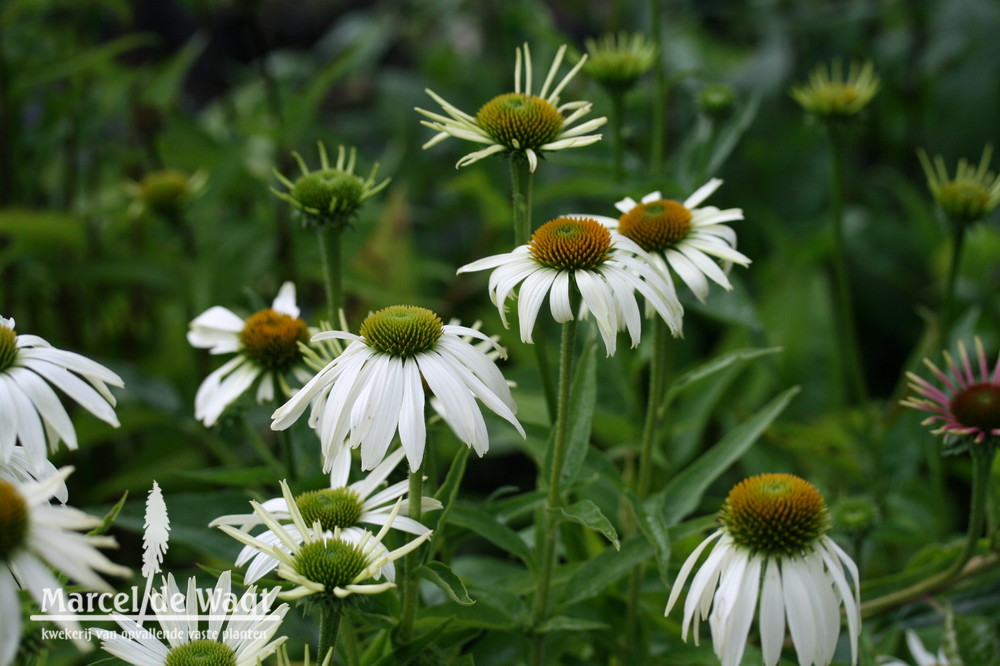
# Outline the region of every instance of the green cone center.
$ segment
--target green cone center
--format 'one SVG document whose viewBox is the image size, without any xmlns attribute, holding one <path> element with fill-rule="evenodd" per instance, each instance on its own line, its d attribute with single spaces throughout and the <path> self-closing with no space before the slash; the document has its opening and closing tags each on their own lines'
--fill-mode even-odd
<svg viewBox="0 0 1000 666">
<path fill-rule="evenodd" d="M 29 516 L 26 502 L 21 494 L 14 485 L 4 480 L 0 480 L 0 562 L 9 561 L 13 555 L 25 545 L 29 529 Z"/>
<path fill-rule="evenodd" d="M 179 212 L 186 202 L 190 194 L 189 178 L 187 174 L 181 171 L 172 169 L 150 172 L 143 179 L 141 186 L 141 198 L 153 209 L 162 214 L 167 215 Z"/>
<path fill-rule="evenodd" d="M 179 645 L 170 650 L 164 662 L 164 666 L 235 666 L 237 662 L 235 651 L 223 643 L 202 639 Z"/>
<path fill-rule="evenodd" d="M 540 264 L 560 270 L 591 270 L 603 263 L 608 257 L 612 246 L 610 233 L 606 227 L 591 218 L 580 218 L 560 217 L 545 223 L 535 231 L 529 243 L 530 255 Z"/>
<path fill-rule="evenodd" d="M 310 542 L 302 546 L 294 558 L 294 570 L 309 580 L 323 585 L 326 592 L 332 592 L 335 587 L 343 588 L 353 583 L 369 564 L 366 556 L 358 546 L 340 539 L 329 538 L 323 541 Z"/>
<path fill-rule="evenodd" d="M 244 355 L 260 366 L 272 371 L 286 371 L 302 356 L 297 343 L 308 341 L 308 331 L 306 323 L 302 320 L 269 308 L 259 311 L 248 318 L 238 336 Z"/>
<path fill-rule="evenodd" d="M 978 428 L 984 431 L 989 432 L 1000 428 L 1000 385 L 985 383 L 971 386 L 954 396 L 951 401 L 950 408 L 956 419 L 962 426 Z"/>
<path fill-rule="evenodd" d="M 692 212 L 679 202 L 672 200 L 659 200 L 638 205 L 620 217 L 619 232 L 636 243 L 645 250 L 661 252 L 675 245 L 689 234 L 692 228 Z"/>
<path fill-rule="evenodd" d="M 443 333 L 443 325 L 441 319 L 432 311 L 422 307 L 400 305 L 388 307 L 370 314 L 361 324 L 360 333 L 369 347 L 379 352 L 399 357 L 407 357 L 430 350 L 437 342 Z"/>
<path fill-rule="evenodd" d="M 312 172 L 298 179 L 294 184 L 291 195 L 301 206 L 322 214 L 349 213 L 356 209 L 361 203 L 364 193 L 364 184 L 357 176 L 334 169 L 326 169 Z"/>
<path fill-rule="evenodd" d="M 798 477 L 787 474 L 763 474 L 743 480 L 731 490 L 718 515 L 719 521 L 736 544 L 754 553 L 776 556 L 795 556 L 811 548 L 830 527 L 830 518 L 826 503 L 815 487 Z"/>
<path fill-rule="evenodd" d="M 8 328 L 0 324 L 0 372 L 3 372 L 13 365 L 17 357 L 17 351 L 16 342 L 17 334 L 12 328 Z"/>
<path fill-rule="evenodd" d="M 969 221 L 976 221 L 990 211 L 990 195 L 986 188 L 979 182 L 974 180 L 955 180 L 944 184 L 938 190 L 938 202 L 942 209 L 948 216 Z"/>
<path fill-rule="evenodd" d="M 562 131 L 564 119 L 554 105 L 544 99 L 519 93 L 509 93 L 495 97 L 480 108 L 476 116 L 477 124 L 496 142 L 513 150 L 538 149 L 543 145 L 554 141 Z"/>
<path fill-rule="evenodd" d="M 307 525 L 312 525 L 317 521 L 325 531 L 333 531 L 335 527 L 345 528 L 357 525 L 362 513 L 362 504 L 359 494 L 355 491 L 348 488 L 334 488 L 307 492 L 299 495 L 296 499 L 296 504 Z"/>
</svg>

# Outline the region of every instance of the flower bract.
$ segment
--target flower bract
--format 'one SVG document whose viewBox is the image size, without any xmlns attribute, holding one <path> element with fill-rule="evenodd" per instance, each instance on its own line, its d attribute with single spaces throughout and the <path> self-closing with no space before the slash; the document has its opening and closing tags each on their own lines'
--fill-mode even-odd
<svg viewBox="0 0 1000 666">
<path fill-rule="evenodd" d="M 442 108 L 445 115 L 417 108 L 418 112 L 429 119 L 420 123 L 439 132 L 422 147 L 428 148 L 450 137 L 462 139 L 487 146 L 461 157 L 455 167 L 463 167 L 493 154 L 508 153 L 526 159 L 532 172 L 537 168 L 539 156 L 548 152 L 589 145 L 600 140 L 601 134 L 588 134 L 607 122 L 607 117 L 596 118 L 578 125 L 573 125 L 591 111 L 592 103 L 579 101 L 560 104 L 559 95 L 587 60 L 585 55 L 554 87 L 555 78 L 566 51 L 566 45 L 561 46 L 537 95 L 533 91 L 532 80 L 533 70 L 529 48 L 526 44 L 516 52 L 514 91 L 500 95 L 485 103 L 474 116 L 465 113 L 430 90 L 425 90 Z M 522 87 L 522 64 L 524 71 Z"/>
<path fill-rule="evenodd" d="M 669 597 L 666 613 L 670 612 L 704 551 L 710 552 L 692 579 L 683 608 L 682 639 L 693 629 L 695 643 L 699 641 L 699 622 L 708 618 L 715 652 L 723 666 L 740 665 L 755 612 L 759 613 L 759 629 L 764 665 L 773 666 L 778 663 L 787 625 L 801 665 L 826 666 L 833 660 L 841 625 L 841 605 L 846 616 L 853 664 L 857 662 L 858 637 L 860 630 L 859 570 L 851 559 L 826 533 L 831 521 L 823 498 L 812 485 L 790 474 L 764 474 L 744 480 L 732 489 L 719 514 L 720 528 L 701 543 L 684 562 Z"/>
</svg>

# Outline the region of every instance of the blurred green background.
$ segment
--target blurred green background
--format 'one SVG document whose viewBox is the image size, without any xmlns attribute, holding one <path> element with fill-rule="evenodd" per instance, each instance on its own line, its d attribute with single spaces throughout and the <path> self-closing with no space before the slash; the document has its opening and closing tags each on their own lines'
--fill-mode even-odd
<svg viewBox="0 0 1000 666">
<path fill-rule="evenodd" d="M 186 343 L 187 322 L 213 304 L 247 314 L 268 304 L 284 280 L 295 280 L 306 320 L 317 326 L 324 306 L 318 247 L 268 187 L 279 187 L 271 169 L 293 174 L 292 150 L 318 166 L 317 142 L 357 146 L 361 174 L 376 162 L 393 183 L 365 206 L 346 238 L 348 323 L 354 329 L 370 309 L 401 303 L 419 304 L 501 335 L 512 352 L 505 371 L 520 384 L 515 392 L 524 422 L 543 428 L 546 422 L 530 353 L 501 323 L 486 294 L 486 275 L 454 276 L 457 266 L 510 248 L 509 173 L 496 157 L 456 171 L 454 162 L 472 148 L 454 138 L 422 151 L 433 132 L 420 125 L 414 106 L 437 110 L 426 87 L 468 112 L 513 86 L 514 49 L 529 41 L 540 77 L 560 44 L 582 51 L 584 39 L 619 30 L 648 32 L 647 3 L 558 1 L 206 2 L 7 0 L 0 4 L 0 314 L 16 318 L 18 330 L 95 358 L 124 376 L 117 431 L 75 409 L 81 452 L 60 452 L 56 464 L 74 464 L 70 502 L 96 510 L 131 492 L 118 532 L 125 564 L 138 565 L 142 500 L 155 478 L 164 489 L 175 529 L 166 567 L 189 570 L 193 561 L 221 568 L 237 549 L 233 541 L 204 527 L 212 517 L 246 508 L 247 488 L 266 498 L 275 490 L 233 421 L 209 431 L 193 419 L 193 396 L 201 380 L 219 362 Z M 918 416 L 897 411 L 901 377 L 938 304 L 951 240 L 933 208 L 916 155 L 918 146 L 944 156 L 950 170 L 961 156 L 977 162 L 984 145 L 1000 141 L 1000 5 L 990 0 L 663 2 L 664 66 L 670 83 L 664 165 L 649 166 L 651 77 L 626 97 L 626 181 L 620 186 L 610 176 L 610 142 L 550 155 L 536 176 L 535 224 L 569 211 L 613 215 L 612 202 L 658 189 L 681 200 L 712 175 L 726 180 L 710 204 L 743 208 L 746 220 L 733 224 L 751 267 L 733 269 L 734 291 L 714 290 L 705 305 L 686 299 L 685 336 L 671 347 L 671 370 L 677 374 L 714 354 L 750 347 L 783 349 L 746 361 L 681 393 L 659 482 L 758 408 L 768 397 L 793 384 L 803 388 L 774 428 L 705 496 L 704 511 L 713 512 L 734 480 L 759 471 L 792 471 L 814 481 L 831 499 L 862 494 L 879 506 L 883 520 L 861 558 L 867 578 L 890 574 L 927 544 L 964 530 L 968 472 L 965 460 L 941 460 Z M 883 87 L 851 135 L 848 147 L 846 235 L 856 316 L 874 409 L 886 418 L 878 436 L 864 431 L 862 410 L 843 407 L 830 340 L 834 326 L 828 273 L 830 164 L 827 137 L 792 101 L 787 90 L 820 62 L 873 60 Z M 993 354 L 1000 343 L 1000 240 L 994 215 L 970 231 L 958 286 L 959 320 L 954 339 L 980 335 Z M 594 445 L 626 470 L 641 427 L 644 347 L 600 363 Z M 503 486 L 533 487 L 534 469 L 507 429 L 498 428 L 487 459 L 471 461 L 462 496 L 483 497 Z M 180 201 L 136 187 L 147 175 L 165 168 L 207 180 L 203 189 Z M 562 97 L 593 101 L 595 117 L 611 112 L 606 92 L 579 74 Z M 963 596 L 967 607 L 996 619 L 1000 586 L 983 584 L 982 593 Z M 706 85 L 731 85 L 735 102 L 725 109 L 707 109 L 697 101 Z M 457 443 L 442 429 L 438 451 L 442 470 Z M 265 433 L 269 409 L 246 406 Z M 317 452 L 302 430 L 300 464 Z M 555 326 L 536 337 L 555 348 Z"/>
</svg>

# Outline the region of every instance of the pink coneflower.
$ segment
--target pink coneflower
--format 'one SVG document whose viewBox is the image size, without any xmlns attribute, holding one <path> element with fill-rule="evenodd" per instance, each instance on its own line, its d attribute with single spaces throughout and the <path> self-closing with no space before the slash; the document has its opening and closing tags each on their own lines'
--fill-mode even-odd
<svg viewBox="0 0 1000 666">
<path fill-rule="evenodd" d="M 947 444 L 955 438 L 979 444 L 990 437 L 1000 437 L 1000 357 L 991 372 L 981 339 L 975 337 L 977 357 L 973 363 L 963 343 L 958 343 L 958 364 L 946 350 L 943 354 L 947 366 L 944 372 L 926 358 L 924 362 L 939 381 L 940 387 L 912 373 L 908 373 L 911 388 L 918 394 L 902 401 L 902 405 L 933 413 L 921 423 L 928 425 L 941 422 L 933 434 L 943 434 Z"/>
</svg>

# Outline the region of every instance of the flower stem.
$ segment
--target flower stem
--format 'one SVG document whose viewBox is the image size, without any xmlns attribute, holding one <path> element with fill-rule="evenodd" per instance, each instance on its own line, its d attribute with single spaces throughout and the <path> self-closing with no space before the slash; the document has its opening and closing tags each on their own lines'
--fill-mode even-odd
<svg viewBox="0 0 1000 666">
<path fill-rule="evenodd" d="M 512 190 L 512 202 L 514 237 L 515 246 L 526 245 L 530 240 L 532 231 L 531 214 L 533 183 L 533 176 L 526 158 L 519 154 L 513 154 L 510 159 Z M 545 345 L 540 343 L 533 346 L 550 420 L 555 420 L 555 390 Z"/>
<path fill-rule="evenodd" d="M 318 237 L 324 271 L 324 278 L 327 297 L 328 311 L 327 315 L 332 326 L 340 321 L 339 313 L 344 307 L 342 242 L 342 228 L 335 224 L 324 224 L 317 227 Z"/>
<path fill-rule="evenodd" d="M 343 624 L 343 634 L 346 658 L 348 666 L 360 666 L 360 656 L 357 636 L 351 620 L 349 616 Z"/>
<path fill-rule="evenodd" d="M 406 577 L 402 591 L 402 612 L 400 620 L 398 636 L 400 644 L 404 645 L 412 641 L 418 601 L 418 582 L 416 571 L 420 564 L 420 554 L 415 550 L 407 554 L 404 561 Z M 421 518 L 423 483 L 423 462 L 416 471 L 409 473 L 408 516 L 419 523 Z"/>
<path fill-rule="evenodd" d="M 610 92 L 612 107 L 611 118 L 613 139 L 612 148 L 614 183 L 621 184 L 624 179 L 624 93 L 618 90 Z"/>
<path fill-rule="evenodd" d="M 970 502 L 970 514 L 967 534 L 962 553 L 949 568 L 903 589 L 863 603 L 861 607 L 862 618 L 868 618 L 890 609 L 904 604 L 928 592 L 944 587 L 961 578 L 964 569 L 974 554 L 986 520 L 986 514 L 991 486 L 992 463 L 995 452 L 974 449 L 972 454 L 973 470 L 972 496 Z"/>
<path fill-rule="evenodd" d="M 259 456 L 261 461 L 267 464 L 273 471 L 279 475 L 284 475 L 286 479 L 292 476 L 290 469 L 286 470 L 283 465 L 279 462 L 276 456 L 271 452 L 266 443 L 260 435 L 252 426 L 244 414 L 240 419 L 244 430 L 253 447 Z"/>
<path fill-rule="evenodd" d="M 641 442 L 636 488 L 637 501 L 642 502 L 648 496 L 652 480 L 653 462 L 653 453 L 659 430 L 663 394 L 666 383 L 666 359 L 669 339 L 667 327 L 660 317 L 653 317 L 650 321 L 653 328 L 653 347 L 649 373 L 649 387 L 646 410 Z M 641 586 L 646 564 L 640 563 L 633 570 L 630 576 L 629 593 L 629 601 L 626 611 L 626 646 L 638 647 L 638 614 Z"/>
<path fill-rule="evenodd" d="M 661 0 L 649 0 L 651 37 L 656 53 L 653 69 L 655 80 L 653 92 L 651 97 L 652 103 L 650 168 L 652 175 L 659 176 L 662 172 L 664 149 L 666 105 L 666 80 L 663 66 Z"/>
<path fill-rule="evenodd" d="M 654 317 L 649 321 L 653 329 L 654 342 L 650 366 L 650 383 L 647 406 L 642 436 L 636 492 L 639 499 L 643 500 L 648 496 L 651 484 L 653 465 L 653 452 L 659 429 L 664 390 L 666 385 L 666 359 L 669 341 L 669 334 L 665 323 L 660 317 Z"/>
<path fill-rule="evenodd" d="M 955 300 L 955 292 L 958 272 L 964 247 L 965 233 L 966 227 L 961 221 L 949 220 L 949 226 L 953 231 L 953 242 L 945 288 L 942 299 L 940 318 L 940 330 L 942 336 L 946 336 L 954 318 Z"/>
<path fill-rule="evenodd" d="M 335 650 L 339 630 L 343 613 L 342 609 L 339 605 L 335 607 L 322 607 L 319 611 L 320 619 L 318 652 L 317 659 L 317 663 L 321 663 L 330 650 Z"/>
<path fill-rule="evenodd" d="M 557 552 L 559 521 L 556 513 L 561 504 L 560 482 L 568 443 L 568 417 L 576 325 L 576 320 L 572 319 L 562 324 L 562 332 L 559 373 L 557 413 L 551 462 L 547 487 L 544 538 L 538 576 L 533 618 L 533 625 L 537 628 L 548 615 L 549 593 Z M 539 666 L 544 665 L 544 634 L 536 633 L 533 640 L 532 661 Z M 575 293 L 571 297 L 571 303 L 576 300 Z"/>
<path fill-rule="evenodd" d="M 829 133 L 831 144 L 831 204 L 833 235 L 833 250 L 832 257 L 835 285 L 836 317 L 840 334 L 834 337 L 840 348 L 839 353 L 844 369 L 848 388 L 849 402 L 860 404 L 867 402 L 867 391 L 854 318 L 854 311 L 848 278 L 844 233 L 844 158 L 842 134 L 831 127 Z"/>
</svg>

